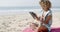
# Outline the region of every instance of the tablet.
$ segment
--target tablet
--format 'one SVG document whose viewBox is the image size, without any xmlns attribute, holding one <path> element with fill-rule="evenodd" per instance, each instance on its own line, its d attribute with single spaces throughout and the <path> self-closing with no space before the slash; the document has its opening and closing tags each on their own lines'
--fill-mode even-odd
<svg viewBox="0 0 60 32">
<path fill-rule="evenodd" d="M 29 12 L 34 19 L 38 18 L 37 17 L 37 15 L 33 12 Z"/>
</svg>

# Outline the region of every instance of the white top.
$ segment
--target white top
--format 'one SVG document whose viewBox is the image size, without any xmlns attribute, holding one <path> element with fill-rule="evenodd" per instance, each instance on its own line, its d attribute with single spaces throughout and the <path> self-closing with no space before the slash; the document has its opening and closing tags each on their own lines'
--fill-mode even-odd
<svg viewBox="0 0 60 32">
<path fill-rule="evenodd" d="M 43 10 L 42 11 L 41 16 L 43 19 L 44 21 L 47 17 L 47 16 L 51 15 L 52 17 L 52 13 L 51 10 L 48 10 L 47 12 Z M 42 24 L 45 25 L 49 30 L 50 32 L 50 28 L 52 23 L 52 19 L 50 19 L 48 24 Z M 43 14 L 43 18 L 42 16 Z"/>
</svg>

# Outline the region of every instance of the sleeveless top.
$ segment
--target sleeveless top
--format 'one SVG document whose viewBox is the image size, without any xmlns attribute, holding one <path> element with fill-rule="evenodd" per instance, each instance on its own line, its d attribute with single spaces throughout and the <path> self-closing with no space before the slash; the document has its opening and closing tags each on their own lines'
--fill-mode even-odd
<svg viewBox="0 0 60 32">
<path fill-rule="evenodd" d="M 45 21 L 48 16 L 51 15 L 52 17 L 52 14 L 51 10 L 49 10 L 46 12 L 43 10 L 41 14 L 41 18 L 43 14 L 44 17 L 43 18 L 44 22 Z M 44 24 L 44 23 L 42 25 L 46 26 L 50 32 L 50 28 L 52 23 L 52 18 L 50 19 L 48 24 Z"/>
</svg>

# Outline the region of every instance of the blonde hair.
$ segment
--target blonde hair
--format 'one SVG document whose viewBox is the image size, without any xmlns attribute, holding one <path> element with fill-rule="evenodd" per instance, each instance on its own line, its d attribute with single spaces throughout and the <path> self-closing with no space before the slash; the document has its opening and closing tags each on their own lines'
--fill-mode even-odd
<svg viewBox="0 0 60 32">
<path fill-rule="evenodd" d="M 51 8 L 51 2 L 48 0 L 41 0 L 39 3 L 41 6 L 42 4 L 49 8 Z"/>
</svg>

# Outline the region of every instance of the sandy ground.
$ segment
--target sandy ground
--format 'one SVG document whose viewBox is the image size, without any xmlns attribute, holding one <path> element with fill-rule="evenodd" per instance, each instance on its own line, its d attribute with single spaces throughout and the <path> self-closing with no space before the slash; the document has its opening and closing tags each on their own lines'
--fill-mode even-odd
<svg viewBox="0 0 60 32">
<path fill-rule="evenodd" d="M 0 15 L 0 32 L 22 32 L 22 31 L 24 28 L 29 26 L 29 22 L 34 22 L 35 21 L 32 17 L 28 12 L 24 12 L 26 13 L 17 14 L 7 15 Z M 53 23 L 51 27 L 53 28 L 57 28 L 60 27 L 60 12 L 57 12 L 53 13 Z"/>
<path fill-rule="evenodd" d="M 52 27 L 55 28 L 60 27 L 60 12 L 56 12 L 54 13 L 53 14 L 53 20 Z"/>
</svg>

